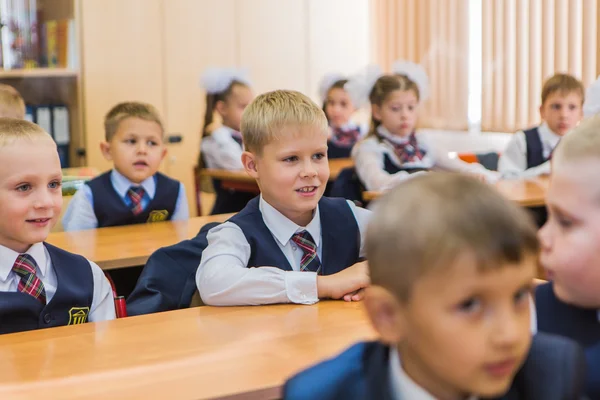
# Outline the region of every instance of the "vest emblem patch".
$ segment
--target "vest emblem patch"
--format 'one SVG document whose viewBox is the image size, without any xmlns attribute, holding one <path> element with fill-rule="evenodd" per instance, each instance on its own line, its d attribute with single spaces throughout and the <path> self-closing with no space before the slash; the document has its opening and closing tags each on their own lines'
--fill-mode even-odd
<svg viewBox="0 0 600 400">
<path fill-rule="evenodd" d="M 154 210 L 149 213 L 149 216 L 147 220 L 148 223 L 166 221 L 170 213 L 166 210 Z"/>
<path fill-rule="evenodd" d="M 68 325 L 73 325 L 86 323 L 90 309 L 89 307 L 72 307 L 69 311 L 69 320 Z"/>
</svg>

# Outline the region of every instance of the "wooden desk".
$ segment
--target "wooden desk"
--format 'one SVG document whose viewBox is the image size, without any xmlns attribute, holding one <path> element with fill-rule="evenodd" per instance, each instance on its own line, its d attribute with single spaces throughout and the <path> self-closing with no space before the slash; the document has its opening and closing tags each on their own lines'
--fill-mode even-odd
<svg viewBox="0 0 600 400">
<path fill-rule="evenodd" d="M 175 244 L 183 240 L 192 238 L 196 235 L 202 226 L 210 222 L 223 222 L 234 214 L 223 214 L 220 215 L 197 217 L 185 221 L 163 222 L 103 228 L 88 230 L 68 232 L 52 232 L 48 237 L 47 242 L 65 250 L 81 255 L 98 264 L 103 270 L 107 270 L 131 266 L 144 265 L 151 254 L 158 248 Z"/>
<path fill-rule="evenodd" d="M 223 399 L 271 399 L 280 396 L 282 385 L 287 378 L 308 366 L 337 354 L 353 343 L 375 337 L 360 303 L 348 303 L 330 301 L 311 306 L 286 305 L 247 307 L 201 307 L 103 322 L 56 328 L 0 336 L 0 399 L 121 399 L 130 398 Z"/>
<path fill-rule="evenodd" d="M 201 172 L 202 175 L 217 179 L 224 181 L 229 181 L 245 183 L 251 183 L 255 184 L 255 180 L 244 171 L 236 171 L 217 169 L 202 169 Z M 333 159 L 329 160 L 330 174 L 329 181 L 334 181 L 342 170 L 349 167 L 352 167 L 354 164 L 352 159 Z"/>
<path fill-rule="evenodd" d="M 515 201 L 520 205 L 526 207 L 545 206 L 545 198 L 549 183 L 549 177 L 539 177 L 539 178 L 523 180 L 499 180 L 494 186 L 505 196 L 509 199 Z M 376 199 L 383 194 L 382 192 L 368 191 L 363 193 L 363 199 L 366 201 L 371 201 Z"/>
</svg>

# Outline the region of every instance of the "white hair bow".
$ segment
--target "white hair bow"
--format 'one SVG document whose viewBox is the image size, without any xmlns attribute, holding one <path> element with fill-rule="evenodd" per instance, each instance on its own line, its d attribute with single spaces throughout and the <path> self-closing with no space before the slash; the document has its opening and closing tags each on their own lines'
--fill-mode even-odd
<svg viewBox="0 0 600 400">
<path fill-rule="evenodd" d="M 250 86 L 250 82 L 248 76 L 248 70 L 229 67 L 231 68 L 217 68 L 213 67 L 205 70 L 200 79 L 200 86 L 205 89 L 208 94 L 214 94 L 223 92 L 230 86 L 233 81 L 238 81 Z"/>
<path fill-rule="evenodd" d="M 344 88 L 348 93 L 355 107 L 359 108 L 369 103 L 369 96 L 376 82 L 383 74 L 383 73 L 380 67 L 376 65 L 368 65 L 359 73 L 351 77 L 344 86 Z"/>
<path fill-rule="evenodd" d="M 346 79 L 346 77 L 339 73 L 333 72 L 332 73 L 328 73 L 324 75 L 319 84 L 319 95 L 322 102 L 325 102 L 329 91 L 335 83 L 341 80 Z"/>
<path fill-rule="evenodd" d="M 429 96 L 429 79 L 423 67 L 419 64 L 410 61 L 398 60 L 392 64 L 392 72 L 395 74 L 404 75 L 416 84 L 419 90 L 419 101 L 422 102 L 426 100 Z"/>
</svg>

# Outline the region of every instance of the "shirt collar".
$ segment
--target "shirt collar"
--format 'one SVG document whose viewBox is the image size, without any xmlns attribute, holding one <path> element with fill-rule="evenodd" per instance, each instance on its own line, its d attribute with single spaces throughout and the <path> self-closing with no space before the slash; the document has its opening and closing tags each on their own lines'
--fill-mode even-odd
<svg viewBox="0 0 600 400">
<path fill-rule="evenodd" d="M 409 136 L 403 137 L 398 136 L 391 133 L 382 125 L 377 126 L 377 132 L 383 137 L 391 142 L 395 144 L 406 144 L 409 140 Z"/>
<path fill-rule="evenodd" d="M 0 246 L 0 280 L 5 281 L 7 280 L 12 268 L 20 253 L 1 245 Z M 25 253 L 29 254 L 35 261 L 38 267 L 38 269 L 42 277 L 46 275 L 47 255 L 43 243 L 39 242 L 32 245 Z"/>
<path fill-rule="evenodd" d="M 434 396 L 433 396 L 420 386 L 411 378 L 406 373 L 403 369 L 399 355 L 398 349 L 391 345 L 390 350 L 390 368 L 389 368 L 392 396 L 396 400 L 436 400 Z M 467 400 L 477 400 L 476 396 L 470 396 Z"/>
<path fill-rule="evenodd" d="M 345 132 L 348 131 L 354 130 L 358 128 L 358 126 L 355 122 L 351 121 L 348 121 L 348 122 L 341 126 L 339 129 Z"/>
<path fill-rule="evenodd" d="M 550 148 L 554 148 L 557 145 L 561 138 L 561 136 L 552 131 L 544 121 L 538 128 L 539 135 L 542 142 L 550 145 Z"/>
<path fill-rule="evenodd" d="M 294 223 L 263 199 L 261 194 L 259 202 L 259 209 L 261 212 L 264 223 L 276 239 L 282 246 L 286 246 L 293 234 L 303 230 L 308 231 L 312 237 L 317 247 L 320 245 L 321 233 L 321 229 L 319 209 L 318 204 L 315 210 L 312 220 L 306 227 L 302 227 Z"/>
<path fill-rule="evenodd" d="M 115 169 L 113 169 L 110 177 L 112 185 L 120 197 L 124 199 L 127 194 L 127 192 L 131 186 L 141 186 L 149 197 L 151 200 L 155 196 L 156 184 L 154 176 L 151 176 L 146 179 L 139 185 L 135 184 L 128 179 Z"/>
</svg>

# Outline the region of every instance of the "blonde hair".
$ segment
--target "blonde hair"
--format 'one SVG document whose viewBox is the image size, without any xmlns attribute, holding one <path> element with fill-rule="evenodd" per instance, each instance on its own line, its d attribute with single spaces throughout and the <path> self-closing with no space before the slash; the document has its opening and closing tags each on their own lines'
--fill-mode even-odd
<svg viewBox="0 0 600 400">
<path fill-rule="evenodd" d="M 261 156 L 264 146 L 275 140 L 280 138 L 281 130 L 287 126 L 312 126 L 324 133 L 328 132 L 328 123 L 325 114 L 312 100 L 300 92 L 285 90 L 277 90 L 259 95 L 244 111 L 241 123 L 241 131 L 245 148 Z"/>
<path fill-rule="evenodd" d="M 583 104 L 585 97 L 585 91 L 583 83 L 572 75 L 561 73 L 556 73 L 545 81 L 542 90 L 541 99 L 542 103 L 540 104 L 544 105 L 549 96 L 557 92 L 565 96 L 575 91 L 581 98 L 581 105 Z"/>
<path fill-rule="evenodd" d="M 26 108 L 25 103 L 22 97 L 19 93 L 14 87 L 4 84 L 0 84 L 0 117 L 4 117 L 20 119 L 24 119 L 25 117 Z"/>
<path fill-rule="evenodd" d="M 0 147 L 3 147 L 21 139 L 25 139 L 33 142 L 37 139 L 45 139 L 53 142 L 52 137 L 42 128 L 38 125 L 29 121 L 22 119 L 4 117 L 0 117 Z"/>
<path fill-rule="evenodd" d="M 366 247 L 372 284 L 386 288 L 404 302 L 409 300 L 412 288 L 419 278 L 436 269 L 447 268 L 453 265 L 459 257 L 468 254 L 474 256 L 478 269 L 487 270 L 521 262 L 526 254 L 537 255 L 538 243 L 535 226 L 530 216 L 522 209 L 500 195 L 494 188 L 471 177 L 457 174 L 432 172 L 412 179 L 399 185 L 379 200 L 367 232 Z"/>
<path fill-rule="evenodd" d="M 156 108 L 150 104 L 139 102 L 123 102 L 116 105 L 106 114 L 104 122 L 105 130 L 105 141 L 110 142 L 118 129 L 120 123 L 125 119 L 133 117 L 157 123 L 160 127 L 162 132 L 164 133 L 164 127 L 159 114 Z"/>
<path fill-rule="evenodd" d="M 420 94 L 418 86 L 413 80 L 409 79 L 406 75 L 396 74 L 390 75 L 383 75 L 376 81 L 369 95 L 369 100 L 372 105 L 382 106 L 389 94 L 397 90 L 406 91 L 412 91 L 416 94 L 417 101 L 420 101 Z M 378 136 L 377 129 L 381 123 L 381 121 L 375 119 L 373 115 L 371 115 L 370 129 L 367 138 L 369 137 Z"/>
<path fill-rule="evenodd" d="M 600 114 L 597 114 L 584 120 L 568 134 L 563 137 L 553 154 L 552 160 L 553 166 L 557 163 L 568 161 L 581 160 L 587 158 L 593 158 L 600 159 Z"/>
</svg>

